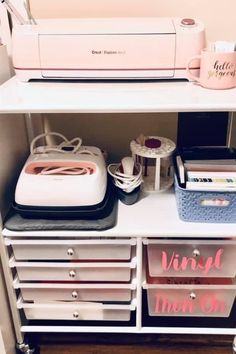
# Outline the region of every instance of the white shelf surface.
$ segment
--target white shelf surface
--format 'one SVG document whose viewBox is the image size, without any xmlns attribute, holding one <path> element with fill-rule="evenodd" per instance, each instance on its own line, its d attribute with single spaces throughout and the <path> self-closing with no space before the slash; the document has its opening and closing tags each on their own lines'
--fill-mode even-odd
<svg viewBox="0 0 236 354">
<path fill-rule="evenodd" d="M 40 332 L 47 333 L 45 332 L 56 333 L 95 333 L 141 333 L 174 334 L 183 334 L 220 335 L 236 335 L 236 328 L 216 328 L 188 327 L 143 327 L 140 329 L 136 327 L 132 327 L 126 326 L 124 321 L 124 326 L 120 327 L 112 326 L 101 326 L 95 326 L 97 327 L 85 326 L 42 326 L 26 325 L 21 327 L 21 332 Z"/>
<path fill-rule="evenodd" d="M 180 220 L 177 212 L 175 196 L 172 189 L 162 193 L 152 193 L 143 197 L 140 201 L 133 205 L 128 206 L 119 202 L 117 222 L 116 226 L 110 229 L 103 231 L 23 231 L 17 232 L 4 229 L 2 234 L 9 237 L 26 236 L 35 237 L 39 236 L 48 237 L 75 237 L 79 236 L 111 237 L 157 237 L 164 238 L 168 237 L 175 238 L 205 238 L 207 239 L 216 237 L 223 238 L 236 237 L 236 223 L 229 224 L 227 223 L 222 224 L 216 223 L 197 223 L 185 222 Z"/>
<path fill-rule="evenodd" d="M 236 111 L 236 88 L 227 90 L 211 90 L 203 88 L 198 85 L 191 82 L 181 81 L 172 81 L 118 82 L 48 82 L 20 82 L 15 76 L 8 81 L 0 86 L 0 113 L 96 113 L 115 112 L 119 113 L 130 112 L 166 112 L 205 111 Z"/>
</svg>

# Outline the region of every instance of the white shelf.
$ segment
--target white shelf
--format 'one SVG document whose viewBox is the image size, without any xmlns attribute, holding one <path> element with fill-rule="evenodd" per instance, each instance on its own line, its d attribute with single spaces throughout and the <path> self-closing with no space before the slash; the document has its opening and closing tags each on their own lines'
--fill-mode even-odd
<svg viewBox="0 0 236 354">
<path fill-rule="evenodd" d="M 74 237 L 78 236 L 113 237 L 157 237 L 164 238 L 168 237 L 175 238 L 205 238 L 207 239 L 217 237 L 221 238 L 236 237 L 236 223 L 230 224 L 198 223 L 184 222 L 180 220 L 177 212 L 175 196 L 173 191 L 159 193 L 151 193 L 133 205 L 129 206 L 119 203 L 118 210 L 118 219 L 115 227 L 105 231 L 25 231 L 17 232 L 4 229 L 2 235 L 12 237 L 23 236 L 38 237 L 36 236 L 51 237 Z"/>
<path fill-rule="evenodd" d="M 166 112 L 203 111 L 236 111 L 236 89 L 224 90 L 211 90 L 203 88 L 193 83 L 181 81 L 131 82 L 76 82 L 31 82 L 27 83 L 19 82 L 15 76 L 0 87 L 0 113 L 96 113 L 115 112 L 119 113 L 126 112 Z"/>
<path fill-rule="evenodd" d="M 124 326 L 120 327 L 112 326 L 98 326 L 94 327 L 88 326 L 35 326 L 31 325 L 27 326 L 22 326 L 21 329 L 22 332 L 28 332 L 35 333 L 39 332 L 44 333 L 90 333 L 143 333 L 172 334 L 176 334 L 215 335 L 236 335 L 236 328 L 216 328 L 188 327 L 142 327 L 140 330 L 136 327 L 126 326 L 124 322 Z"/>
</svg>

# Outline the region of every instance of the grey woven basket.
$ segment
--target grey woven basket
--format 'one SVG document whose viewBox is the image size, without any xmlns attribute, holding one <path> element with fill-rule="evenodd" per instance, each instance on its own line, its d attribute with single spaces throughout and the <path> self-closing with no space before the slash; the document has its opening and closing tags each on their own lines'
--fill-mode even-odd
<svg viewBox="0 0 236 354">
<path fill-rule="evenodd" d="M 203 191 L 197 191 L 187 190 L 179 186 L 178 177 L 175 174 L 175 193 L 178 213 L 181 220 L 191 222 L 219 223 L 236 223 L 236 192 L 225 192 Z M 220 205 L 214 205 L 214 201 L 218 201 L 220 200 L 225 201 L 226 206 Z M 204 205 L 205 201 L 210 201 L 212 205 Z"/>
</svg>

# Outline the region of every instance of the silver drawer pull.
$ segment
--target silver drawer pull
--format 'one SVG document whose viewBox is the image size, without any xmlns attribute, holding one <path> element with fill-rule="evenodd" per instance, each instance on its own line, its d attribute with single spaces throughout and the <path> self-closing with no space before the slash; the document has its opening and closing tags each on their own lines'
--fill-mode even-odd
<svg viewBox="0 0 236 354">
<path fill-rule="evenodd" d="M 195 257 L 199 257 L 200 255 L 200 251 L 198 249 L 194 249 L 192 253 L 193 256 Z"/>
<path fill-rule="evenodd" d="M 74 290 L 71 295 L 72 295 L 73 300 L 74 299 L 77 299 L 78 297 L 78 292 Z"/>
<path fill-rule="evenodd" d="M 73 248 L 68 248 L 67 253 L 68 256 L 73 256 L 74 255 L 74 251 Z"/>
<path fill-rule="evenodd" d="M 75 278 L 76 274 L 76 271 L 75 270 L 71 270 L 69 271 L 69 275 L 71 278 Z"/>
<path fill-rule="evenodd" d="M 196 298 L 196 294 L 193 292 L 192 291 L 189 295 L 191 300 L 195 300 Z"/>
<path fill-rule="evenodd" d="M 78 312 L 74 312 L 73 314 L 73 318 L 78 319 L 79 317 L 79 313 Z"/>
</svg>

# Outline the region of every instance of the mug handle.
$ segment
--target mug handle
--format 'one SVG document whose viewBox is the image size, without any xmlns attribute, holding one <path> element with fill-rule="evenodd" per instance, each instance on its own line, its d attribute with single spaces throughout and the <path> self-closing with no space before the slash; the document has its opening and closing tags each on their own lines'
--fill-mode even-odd
<svg viewBox="0 0 236 354">
<path fill-rule="evenodd" d="M 187 65 L 187 69 L 186 67 L 187 71 L 188 77 L 193 80 L 199 82 L 200 78 L 199 76 L 196 76 L 191 73 L 191 69 L 190 66 L 193 60 L 200 59 L 201 59 L 201 55 L 196 55 L 198 56 L 195 56 L 191 58 L 190 59 Z"/>
</svg>

